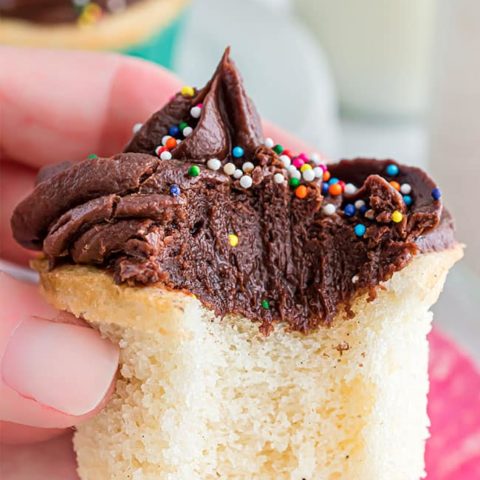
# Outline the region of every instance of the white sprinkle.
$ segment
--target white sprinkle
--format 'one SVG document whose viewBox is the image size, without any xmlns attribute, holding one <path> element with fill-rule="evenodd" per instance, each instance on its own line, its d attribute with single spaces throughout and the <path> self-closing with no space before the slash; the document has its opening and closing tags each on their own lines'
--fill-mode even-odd
<svg viewBox="0 0 480 480">
<path fill-rule="evenodd" d="M 233 175 L 236 169 L 236 168 L 235 164 L 231 163 L 228 163 L 224 165 L 223 169 L 224 173 L 230 176 Z"/>
<path fill-rule="evenodd" d="M 169 151 L 165 150 L 160 154 L 160 158 L 163 160 L 170 160 L 172 159 L 172 155 Z"/>
<path fill-rule="evenodd" d="M 315 178 L 315 174 L 312 168 L 307 170 L 303 171 L 302 176 L 305 181 L 310 182 L 314 180 Z"/>
<path fill-rule="evenodd" d="M 273 147 L 275 144 L 273 140 L 274 139 L 268 138 L 266 138 L 264 143 L 267 148 L 273 148 Z"/>
<path fill-rule="evenodd" d="M 290 177 L 299 179 L 301 178 L 301 174 L 300 172 L 295 166 L 291 165 L 287 168 Z"/>
<path fill-rule="evenodd" d="M 357 187 L 353 184 L 352 183 L 348 183 L 345 185 L 344 192 L 347 195 L 352 195 L 357 191 Z"/>
<path fill-rule="evenodd" d="M 182 140 L 178 139 L 177 140 L 177 146 L 182 143 Z"/>
<path fill-rule="evenodd" d="M 407 183 L 403 183 L 400 188 L 400 192 L 405 195 L 409 195 L 407 194 L 411 193 L 412 187 Z"/>
<path fill-rule="evenodd" d="M 359 278 L 359 276 L 358 275 L 354 275 L 351 280 L 354 284 L 358 282 Z"/>
<path fill-rule="evenodd" d="M 201 114 L 201 108 L 197 106 L 193 106 L 190 111 L 190 115 L 194 118 L 199 118 Z"/>
<path fill-rule="evenodd" d="M 89 0 L 73 0 L 73 4 L 78 7 L 82 7 L 89 3 Z"/>
<path fill-rule="evenodd" d="M 284 167 L 287 168 L 291 165 L 291 158 L 286 155 L 282 155 L 279 157 L 282 162 L 283 162 Z"/>
<path fill-rule="evenodd" d="M 278 184 L 284 183 L 285 179 L 283 174 L 279 173 L 276 173 L 274 176 L 274 182 Z"/>
<path fill-rule="evenodd" d="M 362 200 L 357 200 L 354 204 L 354 206 L 358 209 L 362 208 L 365 204 L 366 203 Z"/>
<path fill-rule="evenodd" d="M 244 164 L 243 162 L 242 168 L 243 172 L 247 173 L 251 172 L 254 168 L 254 166 L 252 162 L 245 162 Z"/>
<path fill-rule="evenodd" d="M 327 205 L 323 206 L 322 211 L 324 214 L 325 215 L 329 216 L 333 215 L 336 211 L 336 207 L 332 204 L 325 204 Z"/>
<path fill-rule="evenodd" d="M 184 128 L 182 132 L 184 136 L 185 137 L 189 136 L 193 131 L 194 130 L 190 127 L 188 126 Z"/>
<path fill-rule="evenodd" d="M 132 131 L 134 135 L 135 134 L 139 132 L 143 125 L 142 123 L 137 123 L 132 127 Z"/>
<path fill-rule="evenodd" d="M 242 178 L 243 174 L 242 170 L 238 169 L 237 168 L 233 174 L 233 177 L 236 179 Z"/>
<path fill-rule="evenodd" d="M 247 189 L 251 187 L 253 182 L 252 178 L 250 176 L 244 175 L 240 178 L 240 184 L 243 188 Z"/>
<path fill-rule="evenodd" d="M 162 145 L 165 146 L 167 141 L 169 141 L 167 140 L 171 138 L 171 136 L 170 135 L 166 135 L 162 137 Z"/>
<path fill-rule="evenodd" d="M 319 165 L 321 162 L 321 158 L 319 154 L 317 153 L 312 153 L 310 157 L 310 159 L 315 165 Z"/>
<path fill-rule="evenodd" d="M 316 178 L 322 178 L 323 176 L 323 169 L 319 167 L 314 167 L 313 170 L 314 173 Z"/>
<path fill-rule="evenodd" d="M 216 171 L 220 169 L 221 168 L 221 164 L 220 160 L 216 159 L 217 158 L 212 158 L 207 161 L 207 167 L 211 170 Z"/>
</svg>

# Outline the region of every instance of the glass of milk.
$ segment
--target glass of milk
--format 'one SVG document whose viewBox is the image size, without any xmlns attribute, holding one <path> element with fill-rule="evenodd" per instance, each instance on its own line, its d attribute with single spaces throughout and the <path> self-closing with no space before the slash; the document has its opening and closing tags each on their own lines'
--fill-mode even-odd
<svg viewBox="0 0 480 480">
<path fill-rule="evenodd" d="M 294 0 L 297 12 L 310 27 L 329 56 L 335 74 L 343 111 L 347 114 L 390 119 L 417 118 L 424 113 L 428 99 L 428 87 L 435 15 L 435 0 Z"/>
</svg>

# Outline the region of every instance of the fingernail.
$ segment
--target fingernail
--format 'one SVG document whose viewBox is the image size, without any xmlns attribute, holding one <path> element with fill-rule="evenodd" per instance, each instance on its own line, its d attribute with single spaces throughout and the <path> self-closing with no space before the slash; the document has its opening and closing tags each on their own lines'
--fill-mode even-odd
<svg viewBox="0 0 480 480">
<path fill-rule="evenodd" d="M 71 415 L 79 416 L 94 410 L 103 400 L 110 386 L 116 371 L 118 362 L 118 348 L 107 340 L 101 338 L 97 332 L 87 327 L 63 323 L 52 322 L 38 318 L 30 317 L 20 323 L 9 340 L 2 363 L 2 375 L 4 383 L 23 396 L 33 399 L 41 404 Z"/>
</svg>

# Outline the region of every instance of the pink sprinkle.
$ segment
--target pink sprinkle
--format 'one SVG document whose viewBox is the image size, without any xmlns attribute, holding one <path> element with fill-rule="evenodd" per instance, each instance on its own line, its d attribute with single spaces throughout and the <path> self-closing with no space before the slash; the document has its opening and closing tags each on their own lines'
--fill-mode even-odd
<svg viewBox="0 0 480 480">
<path fill-rule="evenodd" d="M 303 152 L 298 155 L 298 157 L 302 159 L 303 161 L 304 159 L 304 162 L 308 161 L 308 156 Z"/>
<path fill-rule="evenodd" d="M 305 161 L 302 159 L 298 157 L 294 159 L 292 163 L 296 168 L 300 168 L 304 165 Z"/>
<path fill-rule="evenodd" d="M 158 146 L 155 150 L 156 155 L 159 156 L 160 156 L 161 153 L 166 150 L 166 147 L 162 146 Z"/>
<path fill-rule="evenodd" d="M 198 103 L 196 106 L 200 108 L 203 108 L 203 103 Z"/>
<path fill-rule="evenodd" d="M 326 172 L 328 169 L 326 165 L 324 164 L 320 164 L 319 167 L 324 171 L 322 172 Z"/>
</svg>

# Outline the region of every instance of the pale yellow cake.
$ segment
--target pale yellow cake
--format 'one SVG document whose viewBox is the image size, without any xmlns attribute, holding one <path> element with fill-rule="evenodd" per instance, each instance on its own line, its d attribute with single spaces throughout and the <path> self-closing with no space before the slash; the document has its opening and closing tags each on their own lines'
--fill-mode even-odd
<svg viewBox="0 0 480 480">
<path fill-rule="evenodd" d="M 181 10 L 190 0 L 142 0 L 113 15 L 107 15 L 97 24 L 80 27 L 75 23 L 37 24 L 19 19 L 5 18 L 0 17 L 0 44 L 9 45 L 42 48 L 57 48 L 102 50 L 121 49 L 144 42 L 156 32 L 170 24 L 178 15 Z"/>
<path fill-rule="evenodd" d="M 279 324 L 267 338 L 259 333 L 258 325 L 242 317 L 215 318 L 195 297 L 154 286 L 135 288 L 115 284 L 109 273 L 91 267 L 65 266 L 47 272 L 45 262 L 37 262 L 43 291 L 50 303 L 85 319 L 121 347 L 121 364 L 113 398 L 97 417 L 78 427 L 75 442 L 81 480 L 208 480 L 212 479 L 307 480 L 416 480 L 424 475 L 424 448 L 429 423 L 426 411 L 428 345 L 426 337 L 431 327 L 432 314 L 429 310 L 441 291 L 449 268 L 462 256 L 462 248 L 457 246 L 446 251 L 417 255 L 410 264 L 377 289 L 377 298 L 369 303 L 365 297 L 357 298 L 353 303 L 354 319 L 338 314 L 331 327 L 322 327 L 308 335 L 287 331 Z"/>
</svg>

